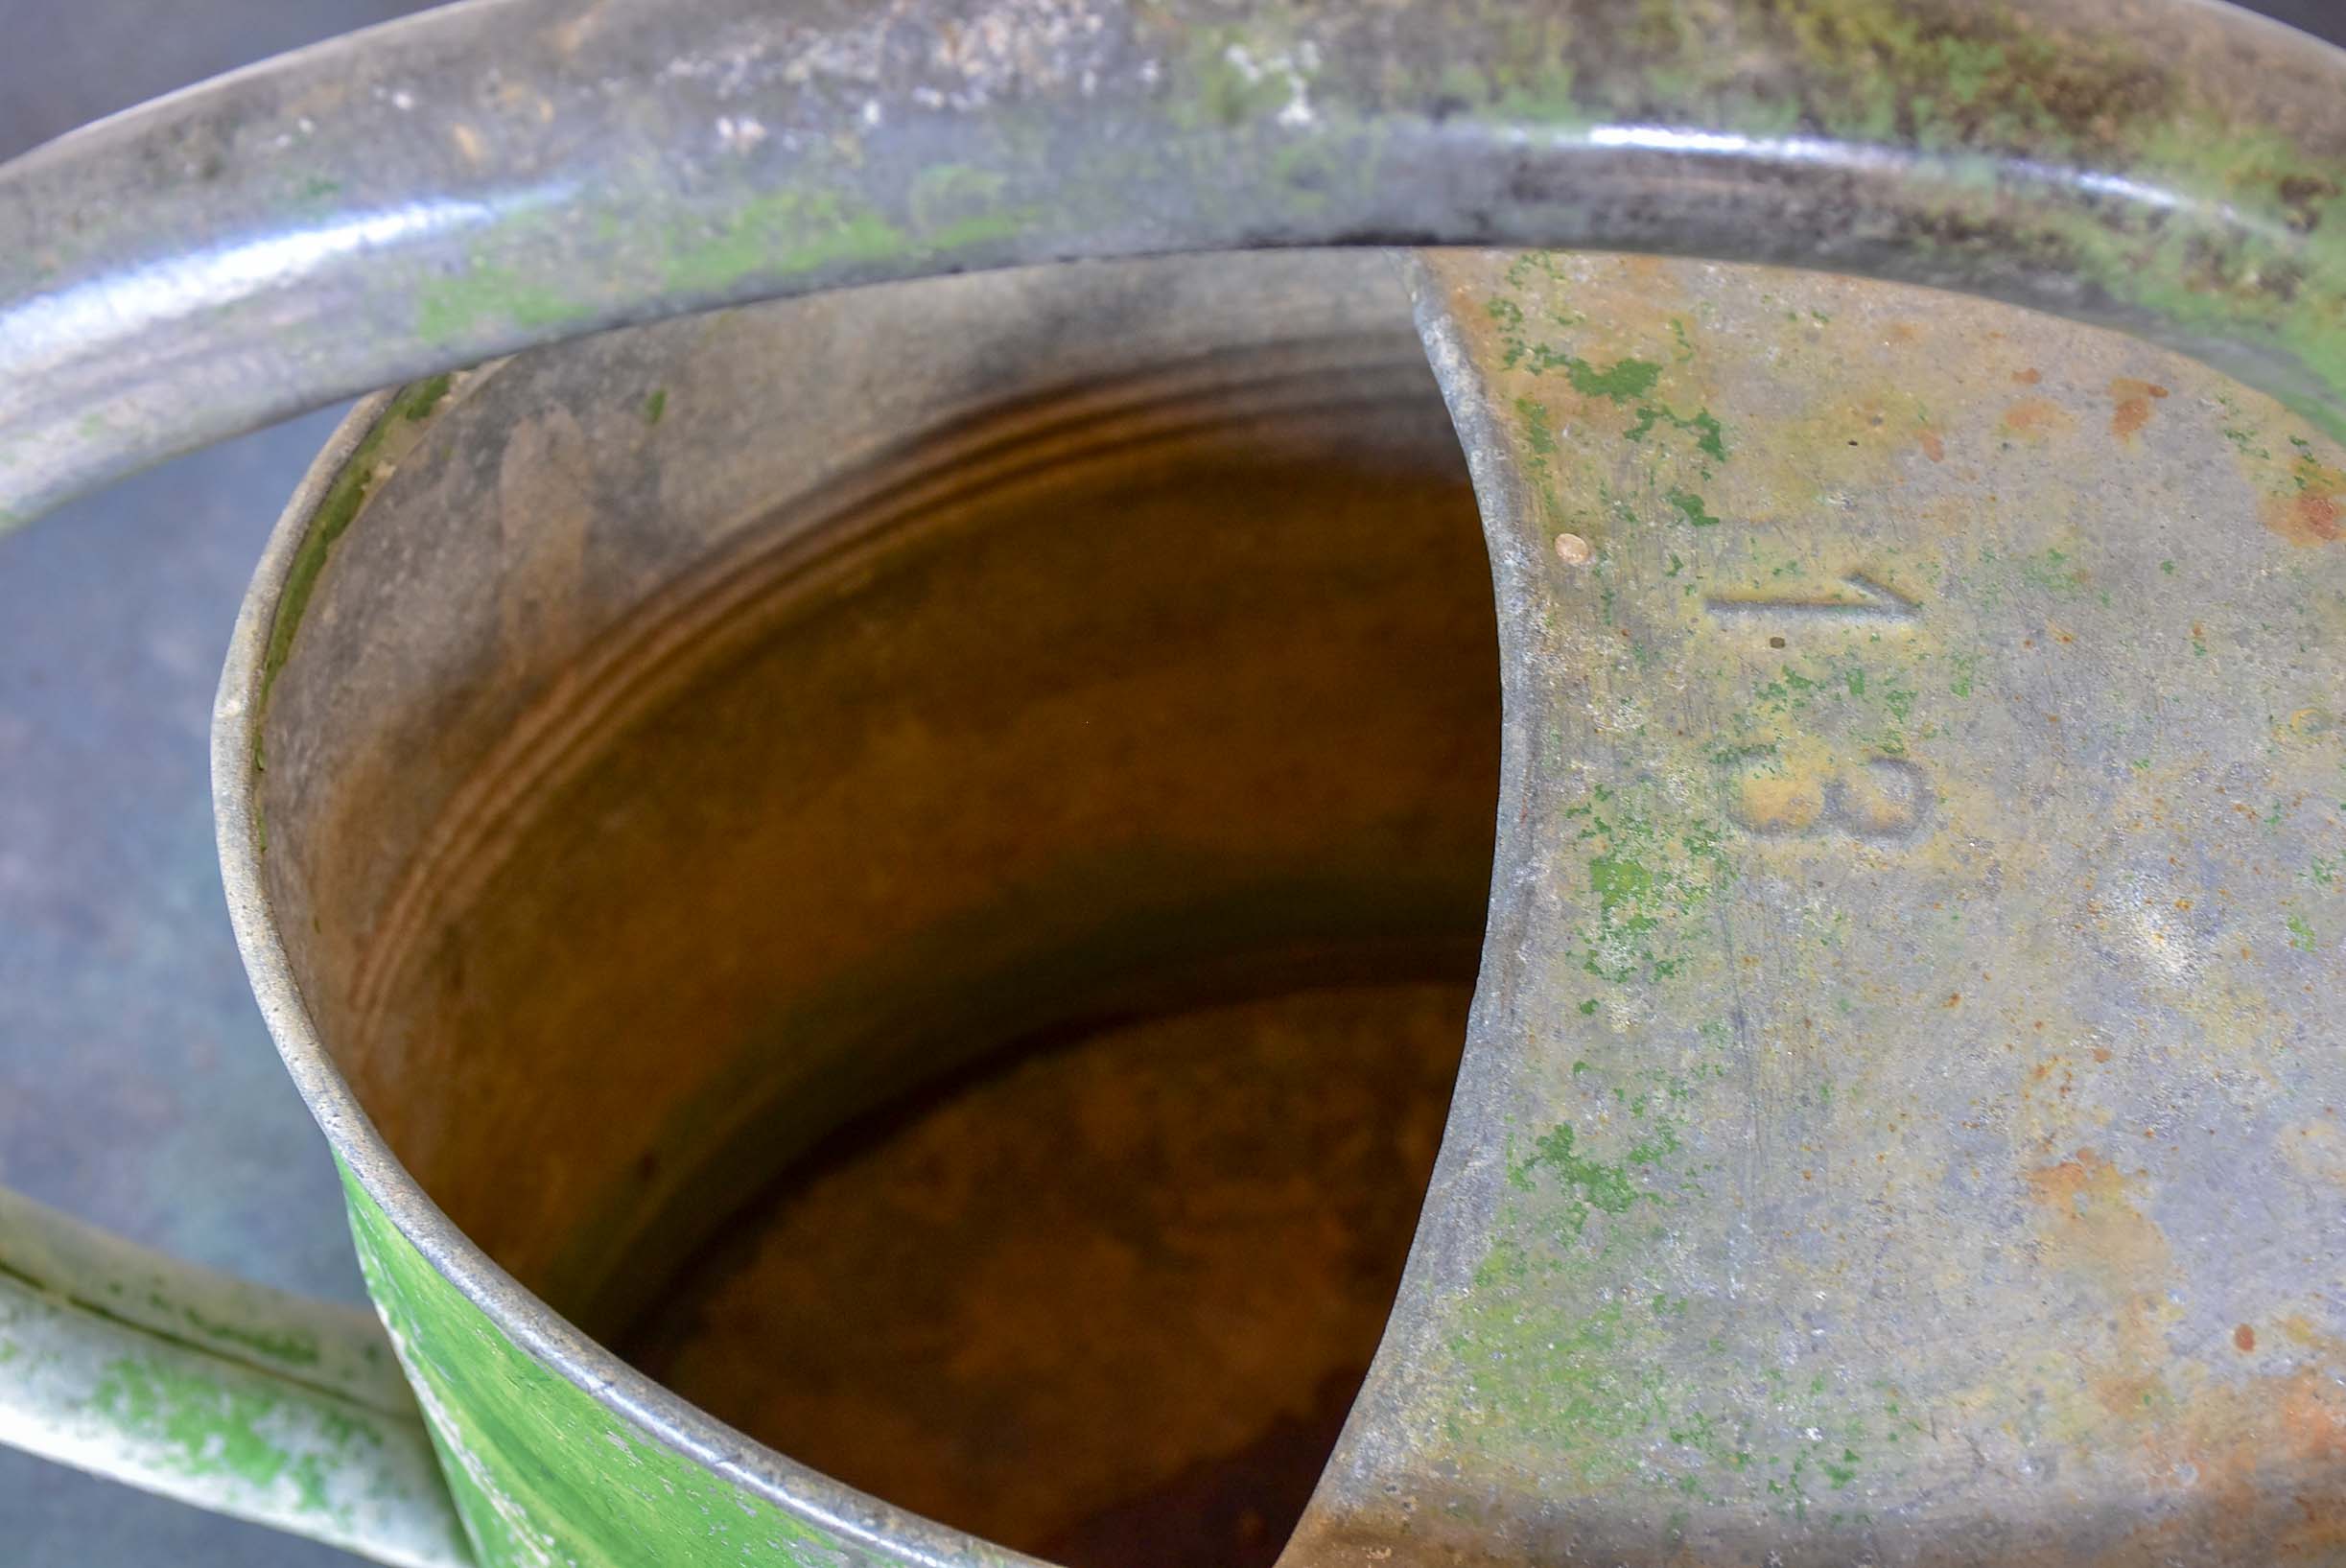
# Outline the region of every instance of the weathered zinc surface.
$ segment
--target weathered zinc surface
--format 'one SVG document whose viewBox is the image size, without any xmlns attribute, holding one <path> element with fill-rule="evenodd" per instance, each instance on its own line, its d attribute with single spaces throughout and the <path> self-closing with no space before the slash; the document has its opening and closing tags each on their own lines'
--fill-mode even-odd
<svg viewBox="0 0 2346 1568">
<path fill-rule="evenodd" d="M 1497 895 L 1461 1102 L 1394 1335 L 1303 1539 L 1311 1560 L 1498 1558 L 1699 1564 L 2334 1562 L 2346 1556 L 2346 453 L 2265 399 L 2137 341 L 1935 293 L 1764 269 L 1545 254 L 1445 253 L 1419 273 L 1422 316 L 1478 476 L 1500 589 L 1508 711 Z"/>
<path fill-rule="evenodd" d="M 1984 292 L 2128 325 L 2229 362 L 2338 433 L 2346 399 L 2346 56 L 2220 8 L 2144 0 L 1428 0 L 1366 6 L 1286 0 L 823 0 L 779 8 L 759 0 L 520 0 L 448 9 L 109 121 L 0 172 L 0 525 L 110 472 L 295 408 L 596 328 L 720 302 L 1011 262 L 1223 246 L 1372 242 L 1557 244 L 1801 262 Z"/>
</svg>

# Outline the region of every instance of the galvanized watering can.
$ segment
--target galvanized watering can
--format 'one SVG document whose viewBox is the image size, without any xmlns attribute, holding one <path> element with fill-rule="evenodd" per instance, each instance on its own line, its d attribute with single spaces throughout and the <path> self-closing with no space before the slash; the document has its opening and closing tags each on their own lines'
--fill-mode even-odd
<svg viewBox="0 0 2346 1568">
<path fill-rule="evenodd" d="M 100 124 L 0 171 L 0 518 L 15 522 L 147 460 L 370 387 L 286 513 L 245 604 L 213 729 L 220 845 L 240 942 L 272 1033 L 338 1157 L 378 1322 L 196 1272 L 12 1198 L 0 1209 L 0 1439 L 395 1563 L 954 1564 L 1032 1559 L 853 1488 L 716 1418 L 728 1391 L 613 1355 L 726 1208 L 849 1120 L 927 1091 L 1008 1041 L 1346 983 L 1370 1000 L 1309 1005 L 1353 1070 L 1239 1093 L 1335 1128 L 1450 1017 L 1422 988 L 1475 976 L 1466 1049 L 1397 1300 L 1282 1560 L 1292 1563 L 2116 1564 L 2346 1561 L 2346 56 L 2217 5 L 1745 0 L 1314 7 L 1189 0 L 746 5 L 738 0 L 475 0 L 247 71 Z M 1105 1378 L 1133 1448 L 1213 1423 L 1140 1367 Z M 1270 1387 L 1296 1367 L 1199 1335 L 1197 1356 Z M 1344 1213 L 1336 1154 L 1286 1213 Z"/>
</svg>

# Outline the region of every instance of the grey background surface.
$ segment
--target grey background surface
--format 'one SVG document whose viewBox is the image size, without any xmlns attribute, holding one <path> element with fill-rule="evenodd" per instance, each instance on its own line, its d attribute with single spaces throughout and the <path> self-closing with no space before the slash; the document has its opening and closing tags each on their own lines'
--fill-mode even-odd
<svg viewBox="0 0 2346 1568">
<path fill-rule="evenodd" d="M 0 540 L 0 1182 L 143 1241 L 286 1287 L 364 1301 L 326 1148 L 283 1073 L 247 989 L 226 917 L 209 825 L 206 726 L 235 607 L 275 514 L 339 415 L 329 410 L 172 463 Z M 0 0 L 0 158 L 105 114 L 266 55 L 420 9 L 415 0 L 210 0 L 195 7 L 152 0 Z M 201 1568 L 336 1568 L 354 1559 L 0 1449 L 0 1568 L 109 1568 L 117 1563 Z"/>
<path fill-rule="evenodd" d="M 286 1287 L 363 1300 L 325 1147 L 283 1075 L 247 990 L 225 918 L 208 818 L 205 727 L 234 609 L 276 511 L 338 416 L 329 410 L 227 444 L 130 480 L 0 542 L 0 1181 L 143 1241 Z M 414 0 L 217 0 L 196 7 L 152 0 L 0 0 L 0 158 L 123 106 L 267 55 L 423 8 Z M 170 1563 L 184 1568 L 334 1568 L 344 1556 L 0 1450 L 0 1567 Z M 2256 8 L 2334 39 L 2346 40 L 2346 0 L 2272 0 Z"/>
</svg>

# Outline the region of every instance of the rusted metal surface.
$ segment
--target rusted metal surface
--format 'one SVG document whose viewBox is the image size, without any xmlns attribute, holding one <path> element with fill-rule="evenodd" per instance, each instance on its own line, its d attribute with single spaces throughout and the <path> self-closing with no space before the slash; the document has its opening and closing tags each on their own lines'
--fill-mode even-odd
<svg viewBox="0 0 2346 1568">
<path fill-rule="evenodd" d="M 0 508 L 20 518 L 112 473 L 305 406 L 603 326 L 779 293 L 1017 262 L 1239 246 L 1396 242 L 1577 245 L 1801 263 L 1977 291 L 2132 329 L 2229 366 L 2337 432 L 2346 428 L 2346 55 L 2225 7 L 2128 0 L 1547 0 L 1531 6 L 1455 0 L 1364 8 L 1208 0 L 822 0 L 781 11 L 754 0 L 517 0 L 452 7 L 260 67 L 104 123 L 14 162 L 0 184 Z"/>
<path fill-rule="evenodd" d="M 1418 273 L 1420 316 L 1476 473 L 1498 582 L 1508 705 L 1495 904 L 1456 1114 L 1396 1324 L 1294 1559 L 1962 1564 L 2337 1561 L 2346 1541 L 2346 1319 L 2334 1265 L 2346 1243 L 2346 1070 L 2335 1001 L 2346 971 L 2346 453 L 2268 400 L 2139 342 L 1941 294 L 1764 269 L 1540 254 L 1440 253 Z"/>
<path fill-rule="evenodd" d="M 1044 1043 L 979 1081 L 951 1083 L 845 1139 L 736 1217 L 720 1244 L 677 1275 L 620 1349 L 676 1393 L 816 1468 L 955 1527 L 1072 1568 L 1269 1568 L 1307 1497 L 1381 1335 L 1444 1120 L 1471 985 L 1470 958 L 1450 981 L 1308 988 L 1116 1022 Z"/>
<path fill-rule="evenodd" d="M 862 1493 L 717 1420 L 605 1350 L 722 1217 L 838 1124 L 1027 1039 L 1309 986 L 1462 980 L 1472 972 L 1489 879 L 1497 717 L 1490 584 L 1464 464 L 1389 258 L 1342 254 L 1237 256 L 996 273 L 653 325 L 380 397 L 342 433 L 296 499 L 245 611 L 215 732 L 225 878 L 260 994 L 295 1076 L 350 1171 L 354 1231 L 485 1563 L 986 1562 L 1027 1559 L 907 1511 L 939 1494 Z M 1172 1418 L 1120 1478 L 1072 1468 L 1055 1484 L 1096 1506 L 1293 1394 L 1268 1376 Z"/>
</svg>

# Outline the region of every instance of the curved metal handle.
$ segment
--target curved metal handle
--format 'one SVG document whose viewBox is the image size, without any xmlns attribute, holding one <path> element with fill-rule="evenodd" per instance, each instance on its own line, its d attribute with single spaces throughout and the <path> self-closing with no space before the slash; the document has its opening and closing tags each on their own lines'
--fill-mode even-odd
<svg viewBox="0 0 2346 1568">
<path fill-rule="evenodd" d="M 384 1330 L 370 1314 L 237 1280 L 128 1243 L 0 1189 L 0 1443 L 408 1568 L 461 1568 L 472 1561 L 422 1420 Z"/>
<path fill-rule="evenodd" d="M 1358 243 L 1550 245 L 1786 262 L 1972 291 L 2127 329 L 2211 362 L 2346 433 L 2346 53 L 2207 0 L 1441 0 L 1305 10 L 1282 0 L 473 0 L 259 66 L 89 128 L 0 169 L 0 519 L 17 522 L 128 469 L 333 398 L 581 332 L 712 305 L 968 268 L 1185 248 Z"/>
</svg>

